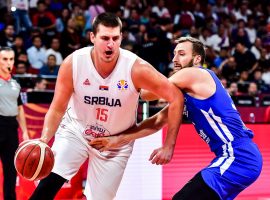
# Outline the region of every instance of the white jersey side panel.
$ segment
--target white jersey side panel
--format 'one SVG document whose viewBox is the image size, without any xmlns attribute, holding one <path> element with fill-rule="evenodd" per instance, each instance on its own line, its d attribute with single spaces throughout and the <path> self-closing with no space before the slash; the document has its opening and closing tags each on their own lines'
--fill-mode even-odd
<svg viewBox="0 0 270 200">
<path fill-rule="evenodd" d="M 137 57 L 136 55 L 126 50 L 120 49 L 120 55 L 115 68 L 111 74 L 105 79 L 100 76 L 94 66 L 90 54 L 92 47 L 87 47 L 82 49 L 78 50 L 73 53 L 73 76 L 74 92 L 70 100 L 67 112 L 65 117 L 70 117 L 74 123 L 73 124 L 83 135 L 86 139 L 90 139 L 94 137 L 98 137 L 112 135 L 119 133 L 127 129 L 136 123 L 136 117 L 139 94 L 134 87 L 131 77 L 131 69 Z"/>
</svg>

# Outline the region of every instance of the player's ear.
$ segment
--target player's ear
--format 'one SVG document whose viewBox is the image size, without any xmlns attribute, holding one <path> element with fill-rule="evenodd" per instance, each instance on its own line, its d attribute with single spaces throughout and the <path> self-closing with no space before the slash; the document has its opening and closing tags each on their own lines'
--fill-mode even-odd
<svg viewBox="0 0 270 200">
<path fill-rule="evenodd" d="M 90 32 L 90 40 L 94 45 L 95 36 L 93 32 Z"/>
<path fill-rule="evenodd" d="M 200 63 L 201 63 L 201 56 L 199 55 L 195 55 L 194 60 L 194 65 L 196 65 Z"/>
</svg>

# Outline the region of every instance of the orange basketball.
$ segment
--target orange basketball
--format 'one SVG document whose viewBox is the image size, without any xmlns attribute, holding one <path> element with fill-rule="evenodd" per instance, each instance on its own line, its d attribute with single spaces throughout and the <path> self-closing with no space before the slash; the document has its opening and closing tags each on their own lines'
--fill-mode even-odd
<svg viewBox="0 0 270 200">
<path fill-rule="evenodd" d="M 14 161 L 15 167 L 17 171 L 20 175 L 26 179 L 31 180 L 39 180 L 44 178 L 49 175 L 53 167 L 54 163 L 54 156 L 52 151 L 50 147 L 45 143 L 38 140 L 29 140 L 22 142 L 19 146 L 15 154 Z"/>
</svg>

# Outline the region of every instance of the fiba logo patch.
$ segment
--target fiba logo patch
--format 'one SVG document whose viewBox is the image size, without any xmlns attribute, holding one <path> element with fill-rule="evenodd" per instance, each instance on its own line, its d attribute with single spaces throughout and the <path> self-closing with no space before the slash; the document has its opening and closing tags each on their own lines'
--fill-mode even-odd
<svg viewBox="0 0 270 200">
<path fill-rule="evenodd" d="M 119 80 L 117 84 L 118 89 L 121 90 L 127 90 L 128 88 L 128 84 L 126 80 Z"/>
</svg>

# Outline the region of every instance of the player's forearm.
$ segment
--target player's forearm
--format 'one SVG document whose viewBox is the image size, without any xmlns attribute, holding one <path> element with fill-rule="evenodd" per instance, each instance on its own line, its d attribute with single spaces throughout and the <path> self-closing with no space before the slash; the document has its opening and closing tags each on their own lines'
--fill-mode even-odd
<svg viewBox="0 0 270 200">
<path fill-rule="evenodd" d="M 151 117 L 144 120 L 140 123 L 131 128 L 124 132 L 120 135 L 118 136 L 122 137 L 122 140 L 126 142 L 130 142 L 140 138 L 142 138 L 157 132 L 159 130 L 167 123 L 167 120 L 168 106 L 166 106 L 158 113 Z"/>
<path fill-rule="evenodd" d="M 46 115 L 44 121 L 43 129 L 41 134 L 41 140 L 46 143 L 47 143 L 52 139 L 56 132 L 60 123 L 65 112 L 66 111 L 58 111 L 51 109 L 50 108 Z"/>
<path fill-rule="evenodd" d="M 24 134 L 25 133 L 27 132 L 27 128 L 25 116 L 23 107 L 22 106 L 21 104 L 18 108 L 18 112 L 19 110 L 18 114 L 17 119 L 20 126 Z"/>
<path fill-rule="evenodd" d="M 179 130 L 180 125 L 182 121 L 182 116 L 184 103 L 184 99 L 183 94 L 179 92 L 180 93 L 175 94 L 174 99 L 174 101 L 169 104 L 168 111 L 168 128 L 166 138 L 164 144 L 164 146 L 168 147 L 172 147 L 174 148 Z"/>
</svg>

